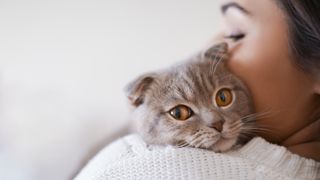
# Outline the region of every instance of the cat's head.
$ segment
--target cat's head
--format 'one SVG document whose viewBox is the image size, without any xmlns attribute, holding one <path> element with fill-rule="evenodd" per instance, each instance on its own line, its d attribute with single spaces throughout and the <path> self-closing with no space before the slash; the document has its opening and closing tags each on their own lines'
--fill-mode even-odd
<svg viewBox="0 0 320 180">
<path fill-rule="evenodd" d="M 154 144 L 169 144 L 181 146 L 190 146 L 214 150 L 215 152 L 228 150 L 247 137 L 247 132 L 251 123 L 245 121 L 253 111 L 252 105 L 248 90 L 242 81 L 239 79 L 228 70 L 226 64 L 228 57 L 228 50 L 226 42 L 213 46 L 204 52 L 182 63 L 164 71 L 144 74 L 129 84 L 126 89 L 129 100 L 134 107 L 134 111 L 131 116 L 135 121 L 137 129 L 146 142 Z"/>
</svg>

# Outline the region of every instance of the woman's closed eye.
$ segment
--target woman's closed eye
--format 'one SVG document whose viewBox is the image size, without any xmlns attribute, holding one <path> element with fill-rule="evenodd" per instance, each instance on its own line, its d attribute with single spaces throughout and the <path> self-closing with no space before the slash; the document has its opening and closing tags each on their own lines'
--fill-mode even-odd
<svg viewBox="0 0 320 180">
<path fill-rule="evenodd" d="M 245 34 L 243 33 L 233 33 L 224 37 L 226 38 L 224 39 L 230 39 L 235 42 L 236 41 L 243 39 L 245 36 Z"/>
</svg>

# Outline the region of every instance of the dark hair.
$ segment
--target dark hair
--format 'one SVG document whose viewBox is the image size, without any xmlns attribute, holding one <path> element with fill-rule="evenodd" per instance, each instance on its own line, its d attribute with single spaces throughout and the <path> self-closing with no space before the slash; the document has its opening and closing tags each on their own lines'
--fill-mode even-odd
<svg viewBox="0 0 320 180">
<path fill-rule="evenodd" d="M 296 64 L 306 72 L 310 74 L 320 76 L 320 0 L 275 0 L 283 11 L 286 17 L 289 29 L 289 38 L 290 52 L 296 61 Z"/>
</svg>

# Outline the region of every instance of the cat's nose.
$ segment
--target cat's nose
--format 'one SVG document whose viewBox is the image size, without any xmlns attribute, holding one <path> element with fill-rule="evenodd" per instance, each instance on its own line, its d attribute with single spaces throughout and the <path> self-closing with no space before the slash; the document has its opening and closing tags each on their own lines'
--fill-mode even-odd
<svg viewBox="0 0 320 180">
<path fill-rule="evenodd" d="M 220 120 L 221 121 L 218 121 L 214 123 L 211 124 L 210 127 L 213 128 L 219 132 L 222 132 L 223 128 L 223 124 L 224 122 Z"/>
</svg>

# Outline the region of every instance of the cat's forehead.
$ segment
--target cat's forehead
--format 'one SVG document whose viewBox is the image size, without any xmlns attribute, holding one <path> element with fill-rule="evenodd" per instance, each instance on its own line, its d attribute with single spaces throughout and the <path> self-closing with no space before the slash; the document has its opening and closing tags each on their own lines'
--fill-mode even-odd
<svg viewBox="0 0 320 180">
<path fill-rule="evenodd" d="M 224 75 L 229 73 L 230 74 L 225 68 L 224 64 L 225 62 L 224 61 L 212 60 L 201 58 L 203 59 L 198 59 L 194 60 L 192 59 L 183 64 L 181 64 L 175 67 L 171 70 L 170 71 L 168 77 L 179 81 L 181 77 L 182 78 L 190 78 L 194 80 L 195 81 L 200 81 L 204 79 L 214 80 L 215 78 L 219 78 L 219 76 L 224 76 Z"/>
<path fill-rule="evenodd" d="M 173 69 L 169 72 L 165 73 L 161 79 L 161 81 L 155 89 L 163 99 L 171 100 L 178 99 L 182 99 L 188 101 L 192 101 L 196 104 L 196 101 L 200 101 L 203 99 L 210 99 L 216 87 L 215 80 L 215 75 L 213 74 L 214 68 L 202 63 L 196 63 L 192 64 L 181 65 L 178 67 Z"/>
<path fill-rule="evenodd" d="M 165 97 L 169 99 L 172 97 L 176 97 L 178 96 L 188 100 L 198 99 L 200 102 L 202 98 L 203 99 L 211 99 L 215 91 L 219 88 L 226 86 L 232 86 L 238 83 L 234 77 L 224 66 L 223 61 L 219 62 L 212 60 L 201 60 L 197 60 L 187 61 L 186 63 L 180 64 L 165 72 L 162 75 L 161 81 L 155 89 L 161 94 L 165 94 Z"/>
</svg>

